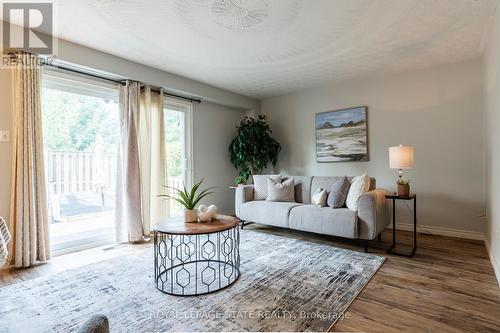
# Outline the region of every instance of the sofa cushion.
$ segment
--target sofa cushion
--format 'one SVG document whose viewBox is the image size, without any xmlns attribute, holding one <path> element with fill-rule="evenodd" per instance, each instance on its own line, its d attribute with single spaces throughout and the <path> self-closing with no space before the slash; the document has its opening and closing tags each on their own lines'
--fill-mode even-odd
<svg viewBox="0 0 500 333">
<path fill-rule="evenodd" d="M 347 177 L 343 177 L 343 178 L 337 181 L 330 187 L 327 202 L 328 206 L 334 208 L 340 208 L 344 206 L 349 190 L 351 184 Z"/>
<path fill-rule="evenodd" d="M 335 182 L 343 178 L 345 176 L 315 176 L 313 177 L 312 177 L 310 193 L 309 196 L 310 196 L 319 188 L 324 188 L 328 190 Z M 376 188 L 376 182 L 375 178 L 370 178 L 370 190 L 372 190 Z M 351 183 L 354 177 L 347 176 L 348 179 Z"/>
<path fill-rule="evenodd" d="M 299 203 L 285 202 L 252 201 L 250 201 L 241 205 L 239 212 L 239 218 L 245 221 L 254 222 L 269 225 L 283 227 L 289 227 L 289 215 L 292 208 L 300 205 Z"/>
<path fill-rule="evenodd" d="M 284 179 L 292 178 L 294 179 L 295 195 L 295 202 L 299 203 L 310 204 L 311 202 L 311 182 L 313 177 L 309 176 L 288 176 Z"/>
<path fill-rule="evenodd" d="M 333 176 L 329 177 L 321 176 L 316 176 L 312 178 L 311 189 L 311 195 L 316 192 L 318 188 L 323 188 L 329 190 L 333 184 L 339 180 L 340 180 L 344 177 L 339 177 Z"/>
<path fill-rule="evenodd" d="M 281 182 L 280 181 L 276 181 L 270 178 L 267 179 L 268 185 L 268 195 L 265 201 L 278 202 L 295 202 L 294 187 L 294 182 L 293 178 L 288 178 Z"/>
<path fill-rule="evenodd" d="M 357 238 L 357 212 L 344 208 L 333 209 L 329 207 L 319 207 L 312 205 L 302 205 L 293 208 L 290 212 L 289 228 L 293 229 L 317 233 L 342 237 L 353 238 Z"/>
<path fill-rule="evenodd" d="M 352 179 L 351 184 L 346 200 L 346 207 L 356 212 L 358 208 L 358 201 L 360 196 L 364 193 L 368 191 L 370 187 L 370 179 L 366 173 L 361 176 L 355 177 Z"/>
<path fill-rule="evenodd" d="M 312 204 L 319 207 L 325 207 L 326 205 L 328 194 L 326 190 L 321 188 L 321 189 L 316 190 L 316 191 L 312 196 L 311 200 L 311 204 Z"/>
<path fill-rule="evenodd" d="M 270 178 L 274 180 L 281 181 L 281 175 L 253 175 L 254 191 L 254 200 L 264 200 L 267 198 L 268 192 L 268 181 L 267 183 L 268 178 Z"/>
</svg>

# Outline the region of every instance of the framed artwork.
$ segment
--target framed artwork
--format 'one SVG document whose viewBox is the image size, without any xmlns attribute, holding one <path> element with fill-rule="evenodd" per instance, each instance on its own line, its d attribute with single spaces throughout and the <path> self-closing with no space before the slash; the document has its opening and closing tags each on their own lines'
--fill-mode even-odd
<svg viewBox="0 0 500 333">
<path fill-rule="evenodd" d="M 317 113 L 315 120 L 316 144 L 316 156 L 317 162 L 340 162 L 369 161 L 368 148 L 368 137 L 367 106 Z"/>
</svg>

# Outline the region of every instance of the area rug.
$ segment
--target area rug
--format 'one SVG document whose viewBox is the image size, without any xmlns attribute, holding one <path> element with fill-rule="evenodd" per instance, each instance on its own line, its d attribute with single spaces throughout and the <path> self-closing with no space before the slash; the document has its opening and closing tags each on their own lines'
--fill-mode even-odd
<svg viewBox="0 0 500 333">
<path fill-rule="evenodd" d="M 104 314 L 109 317 L 111 332 L 221 331 L 326 331 L 337 319 L 342 318 L 346 309 L 384 262 L 383 257 L 251 230 L 242 230 L 240 246 L 241 264 L 241 277 L 231 287 L 212 294 L 190 297 L 169 296 L 160 292 L 154 287 L 152 250 L 141 250 L 136 254 L 105 261 L 62 272 L 58 274 L 31 280 L 0 288 L 0 332 L 74 332 L 92 314 Z"/>
</svg>

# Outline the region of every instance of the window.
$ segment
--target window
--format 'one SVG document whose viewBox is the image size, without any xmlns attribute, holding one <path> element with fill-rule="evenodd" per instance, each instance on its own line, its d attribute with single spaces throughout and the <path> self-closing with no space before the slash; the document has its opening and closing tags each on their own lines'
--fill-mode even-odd
<svg viewBox="0 0 500 333">
<path fill-rule="evenodd" d="M 42 120 L 45 155 L 45 165 L 51 244 L 53 253 L 58 254 L 107 243 L 114 241 L 114 224 L 116 165 L 119 134 L 118 105 L 118 86 L 49 70 L 44 70 L 42 78 Z"/>
<path fill-rule="evenodd" d="M 192 184 L 192 139 L 191 135 L 192 131 L 192 104 L 173 99 L 165 99 L 163 112 L 164 122 L 165 143 L 166 151 L 167 185 L 181 190 L 184 183 L 189 188 Z M 169 206 L 167 212 L 167 216 L 173 216 L 180 215 L 183 209 L 180 204 L 173 200 L 169 200 Z M 170 190 L 169 192 L 172 196 L 175 192 Z"/>
</svg>

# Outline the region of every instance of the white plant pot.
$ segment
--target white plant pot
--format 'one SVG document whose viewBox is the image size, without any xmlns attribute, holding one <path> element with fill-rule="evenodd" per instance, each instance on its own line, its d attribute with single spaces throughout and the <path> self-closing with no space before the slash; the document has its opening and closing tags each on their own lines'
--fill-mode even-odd
<svg viewBox="0 0 500 333">
<path fill-rule="evenodd" d="M 197 212 L 197 210 L 184 210 L 184 221 L 188 223 L 198 222 L 197 221 L 198 217 Z"/>
</svg>

